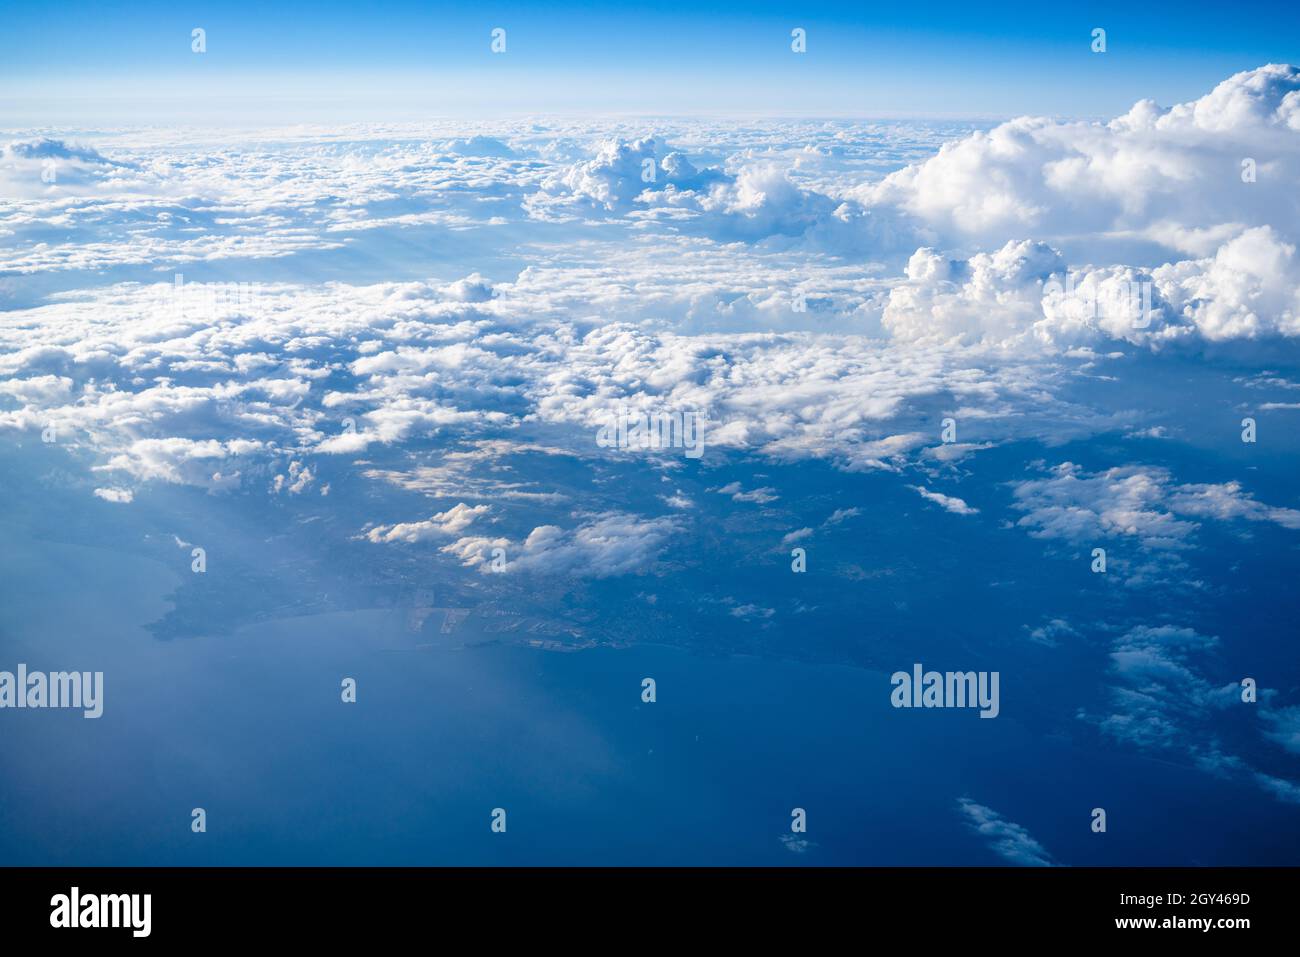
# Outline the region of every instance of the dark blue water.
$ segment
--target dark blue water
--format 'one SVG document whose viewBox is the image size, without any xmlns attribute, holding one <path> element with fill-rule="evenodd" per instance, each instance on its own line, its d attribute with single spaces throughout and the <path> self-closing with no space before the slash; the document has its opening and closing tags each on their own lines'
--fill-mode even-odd
<svg viewBox="0 0 1300 957">
<path fill-rule="evenodd" d="M 1003 716 L 990 722 L 969 711 L 896 711 L 888 706 L 888 676 L 862 669 L 741 656 L 715 657 L 657 646 L 560 653 L 500 644 L 457 650 L 424 640 L 393 610 L 333 613 L 271 621 L 219 638 L 160 642 L 141 628 L 160 613 L 176 573 L 151 562 L 100 549 L 29 541 L 3 552 L 6 593 L 0 636 L 5 663 L 52 669 L 75 665 L 105 671 L 105 712 L 97 722 L 61 711 L 4 711 L 0 859 L 9 864 L 90 864 L 997 863 L 998 859 L 965 824 L 954 803 L 967 795 L 1027 827 L 1058 859 L 1071 862 L 1280 859 L 1261 832 L 1275 806 L 1260 800 L 1251 827 L 1241 825 L 1241 790 L 1215 787 L 1205 776 L 1120 755 L 1079 754 L 1068 742 L 1034 738 L 1017 719 L 1016 683 L 1003 691 Z M 794 806 L 807 809 L 809 845 L 799 853 L 783 842 Z M 1087 811 L 1103 798 L 1115 823 L 1103 839 L 1087 831 Z M 492 834 L 489 815 L 496 806 L 507 811 L 507 833 Z M 340 701 L 340 680 L 357 679 L 358 703 Z M 190 812 L 207 810 L 208 832 L 191 833 Z M 658 701 L 641 702 L 641 679 L 657 681 Z M 1190 847 L 1185 835 L 1200 822 L 1205 839 Z"/>
</svg>

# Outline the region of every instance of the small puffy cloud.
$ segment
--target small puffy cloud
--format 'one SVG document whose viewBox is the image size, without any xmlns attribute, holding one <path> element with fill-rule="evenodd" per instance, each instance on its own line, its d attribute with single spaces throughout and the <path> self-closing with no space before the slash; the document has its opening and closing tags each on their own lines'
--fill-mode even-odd
<svg viewBox="0 0 1300 957">
<path fill-rule="evenodd" d="M 709 490 L 720 494 L 730 496 L 733 501 L 760 504 L 767 504 L 777 500 L 779 496 L 774 489 L 767 487 L 760 487 L 746 491 L 739 482 L 732 482 L 723 486 Z"/>
<path fill-rule="evenodd" d="M 662 549 L 678 530 L 677 522 L 671 518 L 645 519 L 622 513 L 605 513 L 567 531 L 552 525 L 538 526 L 521 542 L 515 543 L 503 538 L 464 537 L 443 547 L 442 551 L 460 559 L 462 564 L 490 573 L 495 549 L 504 549 L 504 572 L 603 578 L 645 572 L 653 565 Z"/>
<path fill-rule="evenodd" d="M 1179 692 L 1195 688 L 1194 676 L 1185 663 L 1187 658 L 1194 653 L 1215 648 L 1219 643 L 1217 638 L 1200 634 L 1189 628 L 1169 626 L 1140 626 L 1129 631 L 1117 641 L 1111 655 L 1113 671 L 1130 683 L 1150 688 L 1155 683 L 1177 684 Z"/>
<path fill-rule="evenodd" d="M 545 190 L 584 201 L 609 211 L 626 210 L 644 194 L 652 195 L 666 189 L 676 196 L 687 193 L 692 195 L 716 182 L 730 181 L 720 170 L 712 169 L 702 171 L 696 168 L 684 154 L 673 151 L 663 155 L 662 145 L 653 137 L 647 136 L 635 140 L 609 139 L 600 144 L 593 158 L 576 164 L 545 179 L 542 185 Z"/>
<path fill-rule="evenodd" d="M 105 157 L 93 148 L 69 144 L 62 140 L 45 137 L 37 139 L 11 141 L 0 152 L 0 162 L 15 159 L 62 159 L 94 164 L 112 165 L 112 161 Z"/>
<path fill-rule="evenodd" d="M 132 502 L 134 497 L 133 492 L 127 489 L 113 488 L 96 488 L 92 493 L 97 497 L 109 502 L 123 504 L 127 504 Z"/>
<path fill-rule="evenodd" d="M 464 503 L 459 503 L 450 509 L 435 514 L 426 520 L 371 528 L 364 534 L 369 541 L 377 543 L 392 543 L 396 542 L 413 543 L 427 540 L 459 536 L 478 519 L 492 510 L 488 505 L 470 506 Z"/>
<path fill-rule="evenodd" d="M 897 471 L 906 462 L 908 454 L 926 443 L 927 437 L 919 433 L 901 433 L 867 441 L 850 451 L 851 459 L 849 466 L 852 470 L 876 470 Z"/>
<path fill-rule="evenodd" d="M 1066 462 L 1051 469 L 1047 478 L 1028 480 L 1015 485 L 1013 507 L 1025 513 L 1016 523 L 1034 537 L 1065 540 L 1074 543 L 1088 543 L 1118 536 L 1134 537 L 1147 549 L 1175 549 L 1186 547 L 1198 524 L 1180 519 L 1168 509 L 1170 476 L 1166 470 L 1136 466 L 1118 467 L 1098 473 L 1087 473 L 1075 464 Z"/>
<path fill-rule="evenodd" d="M 69 399 L 73 384 L 73 380 L 65 376 L 47 375 L 18 379 L 8 379 L 0 382 L 0 395 L 8 395 L 27 405 L 42 407 L 66 403 Z"/>
<path fill-rule="evenodd" d="M 204 487 L 211 491 L 224 491 L 239 486 L 241 472 L 231 464 L 242 458 L 262 451 L 264 445 L 260 441 L 243 439 L 223 441 L 213 439 L 197 440 L 180 437 L 161 439 L 141 439 L 133 442 L 119 453 L 111 457 L 107 464 L 98 468 L 103 471 L 122 471 L 141 481 L 153 480 Z"/>
<path fill-rule="evenodd" d="M 810 527 L 803 527 L 787 534 L 782 538 L 781 543 L 784 546 L 788 546 L 804 540 L 812 536 L 815 531 Z"/>
<path fill-rule="evenodd" d="M 1289 529 L 1300 529 L 1300 510 L 1269 506 L 1254 499 L 1250 494 L 1243 491 L 1240 483 L 1236 481 L 1218 484 L 1190 484 L 1178 486 L 1169 499 L 1169 507 L 1180 514 L 1217 519 L 1223 521 L 1238 519 L 1271 522 Z"/>
<path fill-rule="evenodd" d="M 339 434 L 325 439 L 315 448 L 316 452 L 323 454 L 337 454 L 341 455 L 352 454 L 364 451 L 370 444 L 378 439 L 377 434 L 354 431 L 346 431 Z"/>
<path fill-rule="evenodd" d="M 1058 647 L 1062 639 L 1078 637 L 1078 631 L 1065 620 L 1058 618 L 1053 618 L 1043 624 L 1032 629 L 1025 626 L 1029 639 L 1037 643 L 1052 647 Z"/>
<path fill-rule="evenodd" d="M 493 296 L 493 287 L 491 283 L 477 272 L 452 283 L 444 288 L 444 294 L 449 298 L 459 302 L 476 303 L 489 301 Z"/>
<path fill-rule="evenodd" d="M 442 148 L 444 152 L 461 156 L 507 158 L 515 156 L 515 151 L 505 143 L 494 137 L 478 134 L 472 136 L 450 140 L 443 144 Z"/>
<path fill-rule="evenodd" d="M 272 491 L 277 494 L 284 490 L 293 495 L 300 494 L 312 485 L 315 476 L 310 467 L 305 466 L 302 461 L 291 461 L 286 472 L 275 476 L 272 483 Z"/>
<path fill-rule="evenodd" d="M 816 846 L 815 842 L 799 837 L 792 833 L 781 835 L 780 840 L 785 848 L 793 853 L 801 855 L 807 853 L 811 848 Z"/>
<path fill-rule="evenodd" d="M 950 260 L 927 248 L 919 249 L 909 260 L 906 273 L 907 281 L 891 290 L 882 318 L 882 325 L 898 340 L 972 344 L 988 339 L 1001 342 L 1021 334 L 1042 318 L 1042 284 L 1064 265 L 1058 253 L 1043 243 L 1009 242 L 994 253 L 980 253 L 966 261 Z"/>
<path fill-rule="evenodd" d="M 543 182 L 543 188 L 551 192 L 586 201 L 595 206 L 611 211 L 631 204 L 635 198 L 648 188 L 654 188 L 658 173 L 657 143 L 652 136 L 630 141 L 610 139 L 600 145 L 594 157 L 552 175 Z"/>
<path fill-rule="evenodd" d="M 850 519 L 862 514 L 862 510 L 855 507 L 844 509 L 837 509 L 822 522 L 816 530 L 811 527 L 800 528 L 785 535 L 782 539 L 782 546 L 788 546 L 812 537 L 819 530 L 823 531 L 833 528 Z"/>
<path fill-rule="evenodd" d="M 1199 524 L 1195 519 L 1266 521 L 1290 529 L 1300 529 L 1300 510 L 1265 505 L 1252 497 L 1237 481 L 1219 484 L 1175 484 L 1167 469 L 1142 466 L 1122 466 L 1091 474 L 1068 461 L 1050 469 L 1048 477 L 1015 483 L 1013 507 L 1025 513 L 1017 522 L 1033 536 L 1082 544 L 1118 537 L 1133 537 L 1147 550 L 1175 550 L 1189 547 Z"/>
<path fill-rule="evenodd" d="M 979 510 L 970 506 L 961 498 L 929 490 L 919 486 L 908 486 L 923 498 L 938 505 L 947 511 L 960 515 L 969 515 L 978 514 Z"/>
<path fill-rule="evenodd" d="M 956 804 L 972 830 L 988 841 L 991 850 L 1010 863 L 1020 866 L 1055 866 L 1051 856 L 1046 850 L 1023 826 L 1007 820 L 991 808 L 962 797 Z"/>
<path fill-rule="evenodd" d="M 697 200 L 698 208 L 707 216 L 708 230 L 722 238 L 761 239 L 775 235 L 800 236 L 816 229 L 834 230 L 838 226 L 845 235 L 853 231 L 835 219 L 833 214 L 840 203 L 829 197 L 797 185 L 783 168 L 769 163 L 745 167 L 734 179 L 716 183 Z"/>
</svg>

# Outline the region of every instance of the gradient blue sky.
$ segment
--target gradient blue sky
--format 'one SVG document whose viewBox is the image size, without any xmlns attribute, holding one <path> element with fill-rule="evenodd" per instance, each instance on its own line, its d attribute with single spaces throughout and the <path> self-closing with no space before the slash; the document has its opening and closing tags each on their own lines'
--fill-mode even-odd
<svg viewBox="0 0 1300 957">
<path fill-rule="evenodd" d="M 1200 95 L 1224 76 L 1268 62 L 1300 61 L 1300 6 L 1280 3 L 1064 3 L 998 6 L 936 0 L 926 4 L 669 2 L 645 6 L 562 2 L 551 4 L 328 3 L 194 4 L 179 3 L 11 5 L 0 16 L 0 125 L 95 119 L 398 119 L 447 114 L 573 112 L 909 115 L 1114 114 L 1147 95 L 1167 104 Z M 489 53 L 489 32 L 498 25 L 509 31 L 505 56 Z M 808 54 L 790 53 L 790 30 L 799 25 L 808 31 Z M 190 29 L 206 28 L 209 51 L 201 57 L 190 52 Z M 1097 26 L 1108 30 L 1107 54 L 1090 53 L 1090 31 Z"/>
</svg>

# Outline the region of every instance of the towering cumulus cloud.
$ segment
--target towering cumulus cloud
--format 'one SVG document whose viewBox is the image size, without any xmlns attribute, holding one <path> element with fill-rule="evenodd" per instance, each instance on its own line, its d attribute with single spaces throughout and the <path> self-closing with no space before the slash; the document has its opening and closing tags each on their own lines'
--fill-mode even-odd
<svg viewBox="0 0 1300 957">
<path fill-rule="evenodd" d="M 904 284 L 891 294 L 883 321 L 896 338 L 1070 345 L 1109 338 L 1157 344 L 1194 337 L 1214 341 L 1300 335 L 1300 265 L 1296 258 L 1300 204 L 1300 69 L 1271 65 L 1232 76 L 1199 100 L 1165 109 L 1148 100 L 1107 124 L 1022 118 L 944 145 L 936 156 L 854 191 L 864 206 L 898 211 L 937 241 L 911 256 Z M 1151 282 L 1150 323 L 1137 322 L 1128 288 Z"/>
</svg>

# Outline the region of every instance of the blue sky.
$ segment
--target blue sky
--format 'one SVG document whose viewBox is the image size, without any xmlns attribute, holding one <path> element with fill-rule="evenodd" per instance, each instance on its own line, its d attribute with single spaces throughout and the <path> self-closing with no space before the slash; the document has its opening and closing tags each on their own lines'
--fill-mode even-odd
<svg viewBox="0 0 1300 957">
<path fill-rule="evenodd" d="M 588 3 L 443 5 L 437 4 L 203 4 L 61 5 L 57 19 L 37 5 L 16 5 L 5 12 L 0 39 L 1 124 L 105 119 L 412 118 L 428 115 L 552 112 L 907 115 L 1114 114 L 1146 95 L 1167 104 L 1195 97 L 1225 76 L 1266 62 L 1295 62 L 1300 13 L 1286 5 L 1269 3 L 1145 5 L 1122 3 L 1062 3 L 1030 9 L 942 2 L 920 5 L 761 3 L 743 5 L 676 3 L 622 7 Z M 1108 52 L 1097 56 L 1088 49 L 1093 27 L 1107 29 Z M 209 50 L 201 57 L 190 52 L 190 30 L 205 28 Z M 808 54 L 790 53 L 790 29 L 808 30 Z M 489 53 L 490 30 L 507 29 L 507 54 Z"/>
</svg>

